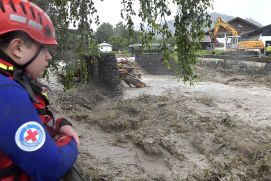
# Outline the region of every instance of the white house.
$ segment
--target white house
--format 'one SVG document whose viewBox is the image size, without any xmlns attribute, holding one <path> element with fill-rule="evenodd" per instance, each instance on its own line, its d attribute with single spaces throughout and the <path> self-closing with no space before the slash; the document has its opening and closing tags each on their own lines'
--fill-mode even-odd
<svg viewBox="0 0 271 181">
<path fill-rule="evenodd" d="M 112 45 L 109 44 L 105 42 L 102 43 L 97 46 L 99 46 L 99 50 L 102 52 L 111 52 L 112 50 Z"/>
</svg>

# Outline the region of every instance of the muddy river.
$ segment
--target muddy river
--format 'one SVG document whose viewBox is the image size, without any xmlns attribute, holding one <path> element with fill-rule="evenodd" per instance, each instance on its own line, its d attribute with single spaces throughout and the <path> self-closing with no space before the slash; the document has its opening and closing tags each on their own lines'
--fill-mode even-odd
<svg viewBox="0 0 271 181">
<path fill-rule="evenodd" d="M 124 95 L 119 98 L 110 98 L 91 87 L 78 88 L 68 92 L 57 91 L 52 102 L 55 113 L 70 118 L 80 135 L 81 145 L 79 152 L 78 164 L 83 168 L 85 174 L 94 180 L 170 180 L 269 180 L 271 176 L 271 105 L 271 93 L 270 78 L 265 75 L 252 76 L 235 74 L 227 74 L 217 71 L 205 70 L 199 70 L 200 79 L 192 86 L 184 83 L 174 76 L 144 75 L 142 80 L 149 86 L 141 89 L 131 88 L 123 83 Z"/>
</svg>

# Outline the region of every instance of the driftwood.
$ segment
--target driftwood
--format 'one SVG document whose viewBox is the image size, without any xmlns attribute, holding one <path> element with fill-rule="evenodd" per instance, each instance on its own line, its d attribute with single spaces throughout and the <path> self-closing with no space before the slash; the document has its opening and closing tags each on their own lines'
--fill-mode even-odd
<svg viewBox="0 0 271 181">
<path fill-rule="evenodd" d="M 135 73 L 135 67 L 134 63 L 126 59 L 123 59 L 118 62 L 118 72 L 120 77 L 125 83 L 131 87 L 135 86 L 137 88 L 143 88 L 147 86 L 143 81 L 139 80 L 140 78 L 141 80 L 141 74 L 137 73 Z"/>
</svg>

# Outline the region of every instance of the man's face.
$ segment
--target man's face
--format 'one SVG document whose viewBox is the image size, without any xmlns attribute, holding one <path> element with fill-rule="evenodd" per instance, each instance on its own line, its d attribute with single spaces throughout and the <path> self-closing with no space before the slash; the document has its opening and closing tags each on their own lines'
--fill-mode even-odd
<svg viewBox="0 0 271 181">
<path fill-rule="evenodd" d="M 35 55 L 39 48 L 40 47 L 42 46 L 42 48 L 40 52 L 33 62 L 26 67 L 25 69 L 26 73 L 33 77 L 32 78 L 36 79 L 42 75 L 43 73 L 47 68 L 49 64 L 49 62 L 52 58 L 52 57 L 48 50 L 48 47 L 46 46 L 41 45 L 37 43 L 32 43 L 32 45 L 27 47 L 27 45 L 24 50 L 25 54 L 24 55 L 24 60 L 26 64 L 34 55 Z"/>
<path fill-rule="evenodd" d="M 8 47 L 3 50 L 7 55 L 11 57 L 14 61 L 20 65 L 24 65 L 30 61 L 35 55 L 36 54 L 40 47 L 42 47 L 42 48 L 38 55 L 31 64 L 30 64 L 25 68 L 25 72 L 31 76 L 32 78 L 36 79 L 40 76 L 41 76 L 48 66 L 49 62 L 52 58 L 52 57 L 48 50 L 48 47 L 40 44 L 34 41 L 25 41 L 20 38 L 15 38 L 9 43 Z"/>
</svg>

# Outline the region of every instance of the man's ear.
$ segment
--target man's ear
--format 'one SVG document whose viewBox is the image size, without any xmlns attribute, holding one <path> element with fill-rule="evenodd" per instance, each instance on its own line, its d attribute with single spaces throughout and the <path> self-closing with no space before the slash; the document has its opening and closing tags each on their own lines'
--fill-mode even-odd
<svg viewBox="0 0 271 181">
<path fill-rule="evenodd" d="M 19 38 L 15 38 L 17 39 L 14 39 L 10 42 L 9 47 L 10 53 L 12 56 L 17 58 L 20 59 L 23 57 L 23 51 L 24 41 Z"/>
</svg>

